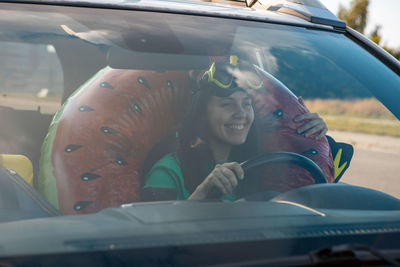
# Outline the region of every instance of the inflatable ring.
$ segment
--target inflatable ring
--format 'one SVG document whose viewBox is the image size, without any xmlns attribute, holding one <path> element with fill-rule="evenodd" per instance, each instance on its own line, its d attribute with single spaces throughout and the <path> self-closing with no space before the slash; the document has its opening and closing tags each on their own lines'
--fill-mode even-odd
<svg viewBox="0 0 400 267">
<path fill-rule="evenodd" d="M 189 73 L 184 71 L 173 71 L 161 73 L 153 71 L 124 70 L 105 68 L 75 92 L 66 102 L 54 118 L 42 148 L 39 179 L 39 190 L 53 205 L 57 207 L 65 214 L 88 213 L 95 212 L 107 207 L 117 207 L 124 203 L 140 201 L 140 168 L 148 152 L 158 140 L 174 131 L 182 119 L 190 96 L 189 87 Z"/>
<path fill-rule="evenodd" d="M 71 96 L 55 116 L 43 145 L 40 165 L 39 190 L 50 202 L 65 214 L 92 213 L 108 207 L 117 207 L 125 203 L 140 201 L 140 171 L 147 154 L 160 139 L 176 131 L 186 112 L 190 98 L 190 80 L 188 71 L 173 71 L 163 72 L 113 69 L 107 67 L 98 73 Z M 263 71 L 265 87 L 249 92 L 253 96 L 255 109 L 261 122 L 260 133 L 264 153 L 282 151 L 299 153 L 311 159 L 320 166 L 329 182 L 333 181 L 333 164 L 327 140 L 324 138 L 318 141 L 296 134 L 296 130 L 301 124 L 293 122 L 294 117 L 307 111 L 296 98 L 282 83 Z M 300 168 L 289 168 L 287 172 L 277 175 L 277 171 L 269 168 L 263 180 L 263 188 L 281 192 L 313 183 L 312 177 Z"/>
<path fill-rule="evenodd" d="M 262 89 L 251 91 L 255 108 L 261 123 L 260 128 L 260 137 L 263 153 L 276 152 L 292 152 L 300 154 L 309 158 L 315 162 L 322 170 L 328 183 L 334 182 L 334 166 L 331 151 L 328 141 L 325 137 L 316 141 L 313 137 L 317 134 L 307 137 L 297 133 L 297 129 L 306 122 L 294 122 L 294 117 L 309 112 L 298 99 L 287 87 L 274 77 L 268 73 L 260 69 L 259 71 L 263 74 L 264 80 L 264 85 Z M 285 192 L 303 186 L 313 184 L 314 181 L 310 174 L 301 168 L 288 165 L 265 168 L 263 175 L 261 189 L 266 190 Z"/>
</svg>

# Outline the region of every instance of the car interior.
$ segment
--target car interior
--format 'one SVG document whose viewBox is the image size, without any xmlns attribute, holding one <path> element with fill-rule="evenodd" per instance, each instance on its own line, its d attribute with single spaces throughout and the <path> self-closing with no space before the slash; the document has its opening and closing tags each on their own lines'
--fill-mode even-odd
<svg viewBox="0 0 400 267">
<path fill-rule="evenodd" d="M 46 23 L 47 15 L 43 16 L 29 28 L 21 21 L 9 21 L 1 26 L 4 33 L 0 35 L 0 41 L 22 52 L 27 44 L 46 50 L 49 59 L 41 58 L 44 62 L 53 62 L 53 70 L 46 70 L 49 77 L 58 77 L 56 81 L 49 81 L 56 85 L 58 91 L 46 94 L 56 99 L 57 105 L 49 111 L 41 104 L 33 107 L 29 110 L 18 108 L 15 103 L 0 106 L 0 115 L 7 126 L 0 129 L 0 136 L 7 141 L 0 142 L 0 165 L 16 171 L 32 188 L 39 189 L 38 180 L 43 143 L 55 118 L 55 114 L 76 90 L 88 83 L 105 68 L 134 71 L 163 76 L 167 70 L 172 72 L 182 70 L 192 77 L 207 69 L 212 60 L 226 58 L 233 53 L 240 55 L 241 51 L 248 53 L 254 48 L 248 47 L 243 50 L 233 48 L 236 26 L 225 24 L 221 26 L 226 38 L 219 36 L 218 31 L 212 32 L 204 31 L 206 36 L 191 36 L 191 38 L 183 38 L 184 34 L 189 34 L 183 28 L 181 33 L 176 28 L 173 32 L 163 31 L 157 32 L 152 36 L 146 35 L 146 29 L 133 28 L 131 24 L 127 26 L 101 22 L 111 18 L 104 17 L 94 27 L 91 21 L 83 20 L 81 14 L 75 10 L 76 21 L 59 14 L 51 16 L 58 23 Z M 140 162 L 141 179 L 138 184 L 143 183 L 143 176 L 156 161 L 167 152 L 176 149 L 176 131 L 178 124 L 170 128 L 148 147 L 148 153 Z M 340 153 L 342 160 L 349 163 L 354 152 L 351 146 L 328 139 L 334 157 Z M 10 5 L 9 9 L 17 16 L 23 16 L 23 11 Z M 140 15 L 141 25 L 150 25 L 149 16 Z M 251 62 L 258 64 L 259 51 L 255 50 Z M 45 202 L 39 193 L 30 193 L 31 196 Z M 134 106 L 136 114 L 140 114 L 142 106 Z M 12 94 L 3 92 L 3 99 L 11 98 Z M 104 79 L 104 86 L 108 87 L 111 83 Z M 38 14 L 47 13 L 36 7 Z M 335 182 L 339 181 L 341 175 L 336 175 Z M 13 34 L 4 34 L 12 28 Z M 140 85 L 146 87 L 147 85 L 138 80 Z M 25 83 L 29 84 L 32 80 L 26 79 Z M 162 40 L 169 40 L 161 46 Z M 46 206 L 54 214 L 58 213 Z M 86 27 L 85 31 L 76 31 Z M 204 40 L 213 40 L 209 44 Z M 114 45 L 107 46 L 107 41 Z M 122 28 L 116 32 L 115 27 Z M 88 202 L 83 201 L 79 207 Z M 181 22 L 177 18 L 176 25 Z M 35 93 L 37 99 L 40 93 Z M 73 150 L 77 147 L 68 147 Z M 54 70 L 58 71 L 55 76 Z"/>
<path fill-rule="evenodd" d="M 400 112 L 397 95 L 392 92 L 398 88 L 398 72 L 382 71 L 386 66 L 355 41 L 339 27 L 292 23 L 295 19 L 270 21 L 242 17 L 201 15 L 167 12 L 162 8 L 151 11 L 118 9 L 103 2 L 102 8 L 54 4 L 2 3 L 0 15 L 0 117 L 3 124 L 0 130 L 0 220 L 4 243 L 0 265 L 50 265 L 69 266 L 75 263 L 89 266 L 118 265 L 164 265 L 213 264 L 250 265 L 287 264 L 295 265 L 324 264 L 337 265 L 336 257 L 360 265 L 362 257 L 387 263 L 377 248 L 391 249 L 397 244 L 399 229 L 398 221 L 399 199 L 380 191 L 344 183 L 340 180 L 350 165 L 354 152 L 352 144 L 344 143 L 327 136 L 322 141 L 308 140 L 299 134 L 285 133 L 299 109 L 298 96 L 311 99 L 305 92 L 317 93 L 322 98 L 339 98 L 350 91 L 349 97 L 375 97 L 397 116 Z M 248 62 L 262 74 L 264 89 L 252 91 L 256 113 L 264 122 L 259 129 L 264 141 L 259 147 L 271 147 L 271 151 L 241 162 L 243 169 L 256 178 L 248 183 L 242 183 L 238 190 L 239 199 L 232 203 L 225 203 L 218 198 L 204 201 L 178 201 L 142 202 L 141 191 L 147 173 L 161 157 L 178 149 L 180 125 L 187 112 L 196 88 L 195 83 L 214 60 L 230 62 L 233 55 Z M 238 0 L 229 4 L 243 6 L 257 2 Z M 276 131 L 269 126 L 278 122 L 286 126 Z M 298 186 L 297 180 L 311 182 L 312 186 Z M 135 8 L 146 1 L 132 1 Z M 333 175 L 328 184 L 325 176 L 327 172 Z M 229 0 L 210 0 L 224 5 Z M 272 178 L 269 182 L 259 173 Z M 376 77 L 385 80 L 385 87 Z M 311 4 L 316 1 L 299 1 Z M 283 150 L 277 149 L 284 142 Z"/>
</svg>

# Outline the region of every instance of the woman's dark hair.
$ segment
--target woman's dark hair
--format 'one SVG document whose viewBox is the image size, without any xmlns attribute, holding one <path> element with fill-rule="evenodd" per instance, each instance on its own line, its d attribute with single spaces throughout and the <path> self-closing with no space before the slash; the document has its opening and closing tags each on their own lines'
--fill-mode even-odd
<svg viewBox="0 0 400 267">
<path fill-rule="evenodd" d="M 201 84 L 197 84 L 198 88 L 193 95 L 189 112 L 182 124 L 179 133 L 179 144 L 178 155 L 185 183 L 186 189 L 191 193 L 195 190 L 200 183 L 205 179 L 208 174 L 207 166 L 214 166 L 215 163 L 211 149 L 208 142 L 210 133 L 209 125 L 207 121 L 206 111 L 207 105 L 211 97 L 215 95 L 215 88 L 205 86 Z M 244 144 L 233 146 L 230 154 L 229 161 L 234 161 L 241 162 L 257 155 L 258 151 L 259 143 L 257 131 L 257 117 L 255 113 L 255 117 Z M 235 92 L 232 89 L 231 93 Z"/>
</svg>

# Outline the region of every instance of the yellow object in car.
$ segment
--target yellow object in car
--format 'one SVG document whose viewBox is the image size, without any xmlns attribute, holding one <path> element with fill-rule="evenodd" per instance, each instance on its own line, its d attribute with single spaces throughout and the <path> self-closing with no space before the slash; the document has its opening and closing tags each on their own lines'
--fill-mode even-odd
<svg viewBox="0 0 400 267">
<path fill-rule="evenodd" d="M 31 162 L 29 158 L 23 155 L 5 154 L 0 154 L 0 168 L 5 167 L 5 168 L 13 170 L 18 173 L 18 175 L 22 177 L 25 181 L 31 185 L 33 185 L 33 167 Z"/>
</svg>

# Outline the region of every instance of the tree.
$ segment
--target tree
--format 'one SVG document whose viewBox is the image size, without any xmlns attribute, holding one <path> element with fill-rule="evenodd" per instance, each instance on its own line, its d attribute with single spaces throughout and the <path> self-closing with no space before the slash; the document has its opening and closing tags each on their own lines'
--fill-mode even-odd
<svg viewBox="0 0 400 267">
<path fill-rule="evenodd" d="M 381 25 L 375 25 L 375 27 L 373 31 L 371 33 L 369 37 L 372 41 L 379 45 L 380 45 L 381 39 L 382 41 L 381 32 Z"/>
<path fill-rule="evenodd" d="M 368 18 L 368 10 L 369 0 L 353 0 L 350 4 L 349 8 L 346 8 L 340 4 L 339 9 L 337 15 L 338 17 L 346 22 L 348 26 L 356 30 L 361 33 L 364 33 L 365 28 L 367 24 Z M 390 48 L 386 46 L 381 44 L 382 40 L 381 29 L 381 25 L 375 25 L 374 30 L 369 34 L 369 38 L 384 49 L 391 54 L 396 58 L 400 60 L 400 48 L 396 49 Z"/>
<path fill-rule="evenodd" d="M 348 26 L 352 28 L 361 33 L 364 33 L 364 30 L 366 26 L 368 17 L 368 10 L 369 0 L 353 0 L 350 5 L 351 6 L 347 9 L 341 5 L 339 7 L 338 13 L 338 17 L 346 22 Z"/>
<path fill-rule="evenodd" d="M 387 47 L 387 46 L 381 44 L 382 38 L 381 31 L 381 27 L 380 25 L 376 25 L 374 29 L 369 36 L 370 39 L 374 42 L 379 45 L 388 52 L 392 55 L 397 59 L 400 60 L 400 48 L 396 49 Z"/>
</svg>

